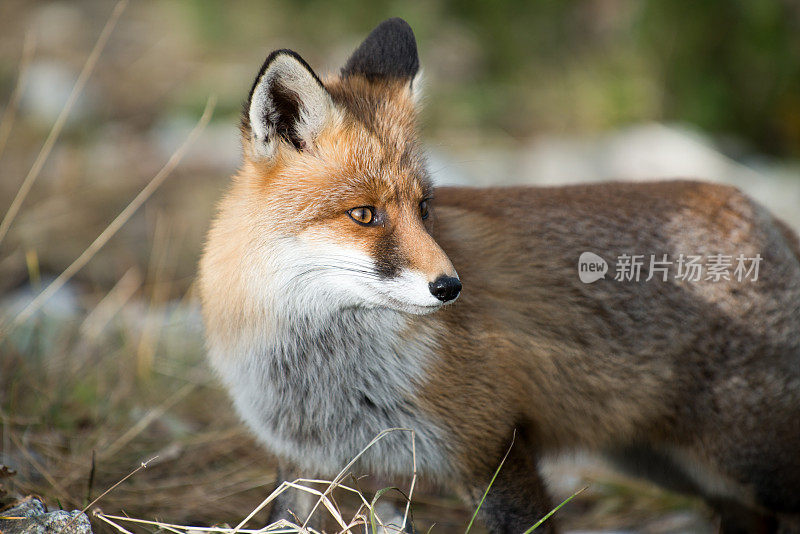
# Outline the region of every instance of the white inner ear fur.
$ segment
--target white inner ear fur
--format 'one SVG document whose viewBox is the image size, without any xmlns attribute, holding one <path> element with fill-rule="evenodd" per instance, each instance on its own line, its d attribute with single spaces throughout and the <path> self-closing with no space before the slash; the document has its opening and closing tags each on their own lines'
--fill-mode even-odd
<svg viewBox="0 0 800 534">
<path fill-rule="evenodd" d="M 272 61 L 261 77 L 253 93 L 249 110 L 249 117 L 253 140 L 253 147 L 257 154 L 263 157 L 272 157 L 280 140 L 277 136 L 274 125 L 278 122 L 279 114 L 271 90 L 275 82 L 285 90 L 296 94 L 299 101 L 299 116 L 294 124 L 294 131 L 307 145 L 311 145 L 333 113 L 334 105 L 330 96 L 304 65 L 295 58 L 287 54 L 281 54 Z"/>
<path fill-rule="evenodd" d="M 421 68 L 420 68 L 415 75 L 411 81 L 410 86 L 411 98 L 415 106 L 419 106 L 420 105 L 424 95 L 424 81 L 423 72 Z"/>
</svg>

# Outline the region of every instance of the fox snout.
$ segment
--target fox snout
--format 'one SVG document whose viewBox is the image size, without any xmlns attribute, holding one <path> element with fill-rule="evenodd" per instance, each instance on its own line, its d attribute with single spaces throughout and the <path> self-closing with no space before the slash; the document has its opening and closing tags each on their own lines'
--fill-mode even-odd
<svg viewBox="0 0 800 534">
<path fill-rule="evenodd" d="M 461 281 L 456 277 L 441 275 L 434 281 L 429 283 L 429 289 L 432 295 L 443 302 L 448 302 L 457 298 L 462 288 Z"/>
<path fill-rule="evenodd" d="M 425 247 L 426 254 L 411 259 L 406 257 L 406 265 L 393 276 L 382 280 L 375 288 L 377 294 L 386 297 L 385 305 L 413 313 L 429 313 L 456 300 L 462 291 L 462 283 L 444 251 L 425 233 L 427 239 L 418 239 L 416 243 L 427 241 L 431 248 Z"/>
<path fill-rule="evenodd" d="M 383 278 L 375 290 L 387 297 L 389 305 L 400 304 L 400 308 L 415 313 L 429 313 L 455 300 L 460 294 L 462 287 L 461 280 L 447 254 L 428 231 L 424 218 L 415 213 L 416 203 L 391 206 L 387 210 L 389 223 L 386 228 L 387 236 L 393 245 L 391 249 L 383 247 L 373 248 L 373 260 L 379 265 L 389 264 L 394 267 L 389 275 Z"/>
</svg>

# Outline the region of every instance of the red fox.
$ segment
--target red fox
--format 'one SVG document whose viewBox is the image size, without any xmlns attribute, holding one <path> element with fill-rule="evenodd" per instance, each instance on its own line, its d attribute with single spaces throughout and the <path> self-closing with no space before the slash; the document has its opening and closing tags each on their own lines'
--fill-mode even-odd
<svg viewBox="0 0 800 534">
<path fill-rule="evenodd" d="M 210 361 L 229 391 L 240 415 L 262 442 L 289 467 L 309 475 L 332 475 L 384 428 L 414 428 L 419 474 L 452 487 L 475 507 L 515 435 L 509 455 L 479 512 L 492 532 L 523 532 L 554 506 L 537 468 L 542 457 L 585 448 L 607 455 L 621 467 L 672 488 L 704 497 L 719 514 L 723 532 L 797 532 L 800 509 L 800 245 L 793 231 L 733 187 L 696 182 L 622 183 L 561 187 L 433 188 L 416 135 L 419 60 L 413 30 L 401 19 L 389 19 L 378 26 L 355 51 L 338 74 L 321 80 L 297 53 L 279 49 L 268 56 L 252 85 L 241 123 L 244 160 L 210 230 L 200 266 L 199 280 Z M 395 432 L 379 442 L 364 455 L 364 467 L 387 476 L 408 474 L 409 437 Z M 750 260 L 748 280 L 712 267 L 692 280 L 675 272 L 690 255 Z M 592 252 L 591 284 L 578 266 L 584 252 Z M 624 274 L 626 265 L 636 265 L 641 279 Z M 635 261 L 650 254 L 662 263 Z M 287 513 L 285 501 L 274 512 Z M 542 528 L 556 531 L 550 520 Z"/>
</svg>

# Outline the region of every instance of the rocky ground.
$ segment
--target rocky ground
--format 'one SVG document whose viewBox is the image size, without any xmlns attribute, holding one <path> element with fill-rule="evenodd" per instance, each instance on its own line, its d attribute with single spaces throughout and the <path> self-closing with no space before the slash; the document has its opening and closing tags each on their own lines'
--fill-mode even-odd
<svg viewBox="0 0 800 534">
<path fill-rule="evenodd" d="M 91 534 L 91 527 L 88 517 L 79 511 L 68 512 L 61 510 L 49 511 L 45 505 L 40 499 L 33 497 L 28 497 L 0 511 L 0 531 L 6 534 Z"/>
</svg>

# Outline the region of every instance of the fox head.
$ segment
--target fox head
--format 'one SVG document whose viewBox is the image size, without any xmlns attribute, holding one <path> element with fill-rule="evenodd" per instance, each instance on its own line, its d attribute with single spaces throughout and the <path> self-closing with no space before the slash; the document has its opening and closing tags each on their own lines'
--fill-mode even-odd
<svg viewBox="0 0 800 534">
<path fill-rule="evenodd" d="M 428 232 L 433 204 L 433 189 L 415 136 L 419 62 L 414 34 L 405 21 L 391 18 L 378 26 L 355 51 L 338 74 L 321 79 L 296 52 L 280 49 L 269 55 L 257 75 L 244 108 L 241 126 L 244 162 L 212 228 L 201 268 L 201 285 L 225 294 L 220 298 L 229 299 L 244 286 L 254 306 L 285 306 L 293 303 L 305 310 L 322 307 L 330 311 L 350 307 L 382 307 L 417 314 L 430 313 L 458 296 L 462 285 L 449 258 Z M 259 294 L 273 301 L 258 304 Z"/>
</svg>

